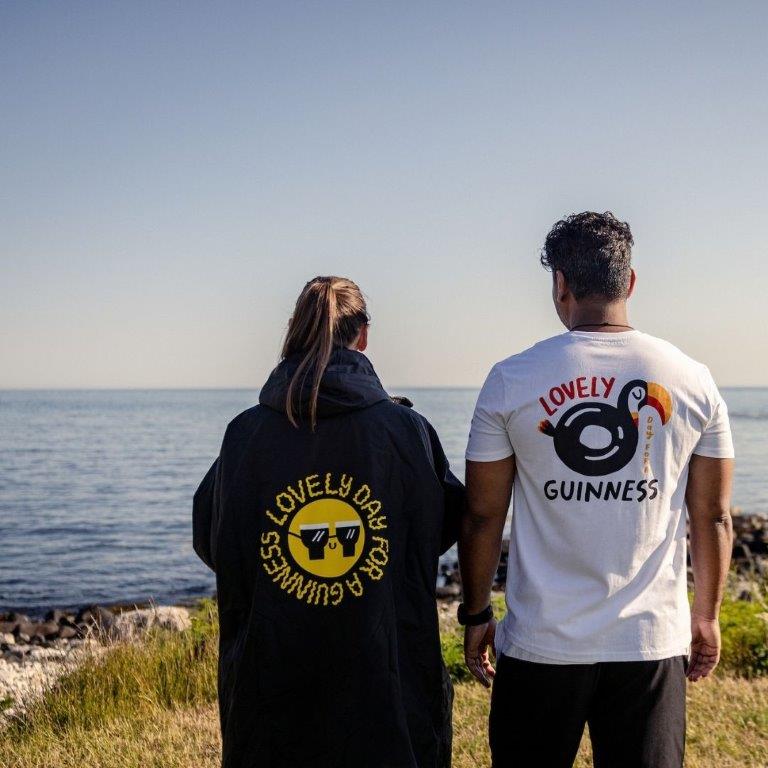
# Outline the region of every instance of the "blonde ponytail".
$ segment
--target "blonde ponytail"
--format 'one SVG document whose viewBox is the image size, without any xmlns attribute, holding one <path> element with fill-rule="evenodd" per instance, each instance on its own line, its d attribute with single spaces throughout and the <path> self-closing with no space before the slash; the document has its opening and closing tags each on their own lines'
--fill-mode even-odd
<svg viewBox="0 0 768 768">
<path fill-rule="evenodd" d="M 346 346 L 353 342 L 368 319 L 365 301 L 358 286 L 349 279 L 333 276 L 315 278 L 307 283 L 297 301 L 282 350 L 282 358 L 299 353 L 303 356 L 290 380 L 286 395 L 286 414 L 292 426 L 299 427 L 296 415 L 296 404 L 300 401 L 307 377 L 312 376 L 309 404 L 310 427 L 315 430 L 318 395 L 321 381 L 335 346 Z"/>
</svg>

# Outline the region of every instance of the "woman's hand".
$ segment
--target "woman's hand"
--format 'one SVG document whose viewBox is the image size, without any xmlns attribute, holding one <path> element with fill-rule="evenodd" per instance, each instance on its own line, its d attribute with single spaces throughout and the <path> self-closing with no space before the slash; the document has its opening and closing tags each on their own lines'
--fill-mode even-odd
<svg viewBox="0 0 768 768">
<path fill-rule="evenodd" d="M 464 652 L 466 665 L 473 676 L 486 687 L 490 687 L 492 678 L 496 675 L 489 653 L 495 658 L 494 640 L 496 627 L 496 621 L 492 618 L 489 622 L 481 625 L 465 627 Z"/>
</svg>

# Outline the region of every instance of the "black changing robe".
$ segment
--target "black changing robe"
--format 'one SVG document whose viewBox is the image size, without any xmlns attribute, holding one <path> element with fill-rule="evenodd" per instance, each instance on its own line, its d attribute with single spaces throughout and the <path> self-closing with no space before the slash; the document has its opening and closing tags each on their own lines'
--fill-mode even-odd
<svg viewBox="0 0 768 768">
<path fill-rule="evenodd" d="M 291 426 L 284 412 L 285 392 L 297 359 L 286 359 L 275 370 L 260 393 L 260 404 L 240 414 L 228 425 L 219 457 L 203 481 L 194 498 L 194 550 L 216 573 L 220 620 L 219 696 L 224 768 L 444 768 L 450 765 L 452 688 L 441 658 L 435 597 L 438 556 L 454 542 L 464 489 L 452 474 L 435 431 L 420 414 L 389 399 L 367 358 L 358 352 L 336 348 L 321 383 L 316 431 Z"/>
</svg>

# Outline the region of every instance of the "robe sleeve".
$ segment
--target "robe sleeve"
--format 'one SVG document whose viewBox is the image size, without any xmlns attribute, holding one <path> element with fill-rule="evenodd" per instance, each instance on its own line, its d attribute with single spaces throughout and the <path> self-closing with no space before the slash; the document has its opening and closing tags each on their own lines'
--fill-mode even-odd
<svg viewBox="0 0 768 768">
<path fill-rule="evenodd" d="M 465 487 L 452 472 L 448 461 L 436 431 L 424 418 L 422 423 L 425 428 L 422 433 L 422 438 L 434 470 L 443 489 L 444 499 L 444 505 L 443 524 L 441 534 L 440 550 L 441 554 L 445 552 L 457 542 L 460 522 L 465 504 Z"/>
<path fill-rule="evenodd" d="M 196 553 L 200 558 L 210 569 L 215 571 L 215 533 L 218 527 L 220 494 L 220 459 L 217 459 L 209 469 L 199 486 L 194 496 L 193 503 L 193 547 Z"/>
</svg>

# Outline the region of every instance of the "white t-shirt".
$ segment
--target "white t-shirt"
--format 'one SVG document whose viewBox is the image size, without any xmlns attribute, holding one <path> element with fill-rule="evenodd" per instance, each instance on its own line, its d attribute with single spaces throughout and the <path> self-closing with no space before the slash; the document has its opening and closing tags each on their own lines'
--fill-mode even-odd
<svg viewBox="0 0 768 768">
<path fill-rule="evenodd" d="M 515 455 L 516 465 L 506 595 L 508 612 L 496 631 L 497 652 L 571 663 L 660 659 L 687 653 L 690 642 L 690 620 L 686 579 L 686 514 L 684 497 L 691 454 L 720 458 L 734 457 L 727 408 L 707 368 L 691 359 L 669 343 L 635 330 L 621 333 L 573 332 L 550 338 L 495 365 L 482 388 L 473 417 L 466 458 L 473 461 L 493 461 Z"/>
</svg>

